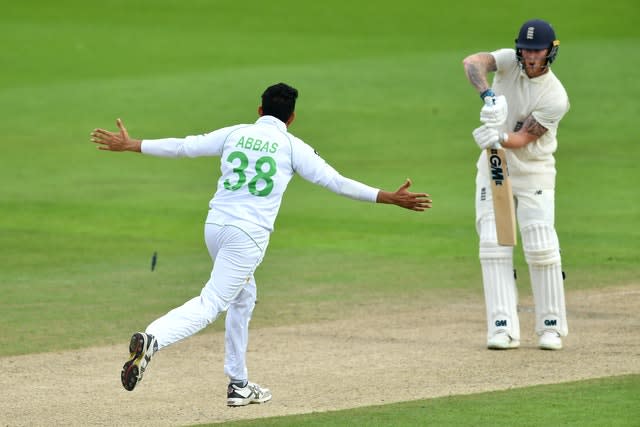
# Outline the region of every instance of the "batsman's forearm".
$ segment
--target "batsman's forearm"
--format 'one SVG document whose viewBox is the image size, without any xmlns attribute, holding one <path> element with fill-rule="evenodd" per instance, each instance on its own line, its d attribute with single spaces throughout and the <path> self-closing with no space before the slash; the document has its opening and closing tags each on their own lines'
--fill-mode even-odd
<svg viewBox="0 0 640 427">
<path fill-rule="evenodd" d="M 487 78 L 487 72 L 479 68 L 477 64 L 465 62 L 465 73 L 469 81 L 476 89 L 480 94 L 489 88 L 489 84 Z"/>
<path fill-rule="evenodd" d="M 463 62 L 466 76 L 470 82 L 480 94 L 490 88 L 487 76 L 491 72 L 495 72 L 497 69 L 495 58 L 490 53 L 480 52 L 466 57 Z"/>
<path fill-rule="evenodd" d="M 514 149 L 523 147 L 531 142 L 535 141 L 537 138 L 534 136 L 525 132 L 508 132 L 506 141 L 502 141 L 501 144 L 504 148 Z"/>
</svg>

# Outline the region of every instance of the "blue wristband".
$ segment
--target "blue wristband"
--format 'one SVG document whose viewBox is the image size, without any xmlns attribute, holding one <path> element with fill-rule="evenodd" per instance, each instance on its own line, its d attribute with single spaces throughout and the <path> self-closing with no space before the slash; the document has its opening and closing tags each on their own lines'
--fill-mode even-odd
<svg viewBox="0 0 640 427">
<path fill-rule="evenodd" d="M 480 96 L 481 99 L 484 100 L 484 98 L 488 96 L 495 97 L 495 93 L 489 88 L 481 93 Z"/>
</svg>

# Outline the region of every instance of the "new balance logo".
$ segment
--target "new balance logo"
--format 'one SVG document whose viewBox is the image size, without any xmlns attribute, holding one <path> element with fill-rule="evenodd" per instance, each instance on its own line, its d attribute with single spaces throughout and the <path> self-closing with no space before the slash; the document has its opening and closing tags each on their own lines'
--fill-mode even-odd
<svg viewBox="0 0 640 427">
<path fill-rule="evenodd" d="M 534 39 L 534 35 L 535 27 L 528 27 L 527 32 L 527 36 L 525 37 L 529 40 L 530 40 Z"/>
<path fill-rule="evenodd" d="M 555 326 L 557 325 L 557 321 L 555 320 L 545 320 L 544 322 L 545 326 Z"/>
<path fill-rule="evenodd" d="M 515 126 L 514 128 L 514 132 L 518 132 L 522 127 L 524 122 L 522 121 L 518 121 Z"/>
<path fill-rule="evenodd" d="M 507 320 L 496 320 L 495 322 L 495 326 L 498 327 L 506 327 L 507 325 Z"/>
</svg>

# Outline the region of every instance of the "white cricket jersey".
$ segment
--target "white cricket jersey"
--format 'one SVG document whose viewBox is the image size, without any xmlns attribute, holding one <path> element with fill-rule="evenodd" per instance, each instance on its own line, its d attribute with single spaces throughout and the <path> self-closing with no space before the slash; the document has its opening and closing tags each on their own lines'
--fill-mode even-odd
<svg viewBox="0 0 640 427">
<path fill-rule="evenodd" d="M 253 124 L 242 124 L 223 128 L 203 135 L 142 141 L 141 151 L 145 154 L 164 157 L 185 157 L 221 156 L 221 172 L 216 191 L 210 202 L 207 222 L 223 225 L 234 225 L 247 230 L 254 224 L 272 232 L 281 203 L 283 195 L 295 172 L 306 180 L 319 185 L 341 195 L 359 200 L 375 202 L 379 190 L 342 176 L 322 159 L 310 146 L 287 131 L 286 124 L 273 116 L 262 116 Z"/>
<path fill-rule="evenodd" d="M 568 110 L 570 105 L 566 91 L 561 83 L 551 70 L 539 77 L 529 78 L 519 65 L 514 49 L 500 49 L 491 53 L 496 60 L 497 68 L 492 84 L 492 88 L 496 95 L 505 95 L 508 106 L 508 118 L 502 131 L 512 132 L 519 128 L 527 117 L 531 115 L 548 130 L 537 140 L 517 149 L 507 149 L 507 160 L 513 187 L 524 188 L 554 188 L 556 171 L 554 153 L 557 148 L 557 130 L 560 121 Z M 488 163 L 486 159 L 486 150 L 483 151 L 477 165 L 479 172 L 488 175 Z"/>
</svg>

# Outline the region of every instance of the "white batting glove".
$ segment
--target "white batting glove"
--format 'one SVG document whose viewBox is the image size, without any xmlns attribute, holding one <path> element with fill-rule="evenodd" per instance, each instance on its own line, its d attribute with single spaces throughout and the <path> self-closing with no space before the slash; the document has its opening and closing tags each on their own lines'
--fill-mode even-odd
<svg viewBox="0 0 640 427">
<path fill-rule="evenodd" d="M 486 125 L 482 125 L 474 130 L 472 134 L 477 145 L 482 149 L 497 147 L 503 142 L 507 140 L 506 134 L 501 132 L 494 128 Z"/>
<path fill-rule="evenodd" d="M 487 96 L 484 98 L 485 104 L 482 108 L 480 114 L 480 121 L 488 126 L 496 127 L 500 127 L 506 122 L 508 113 L 508 107 L 506 99 L 502 94 L 498 96 Z"/>
</svg>

